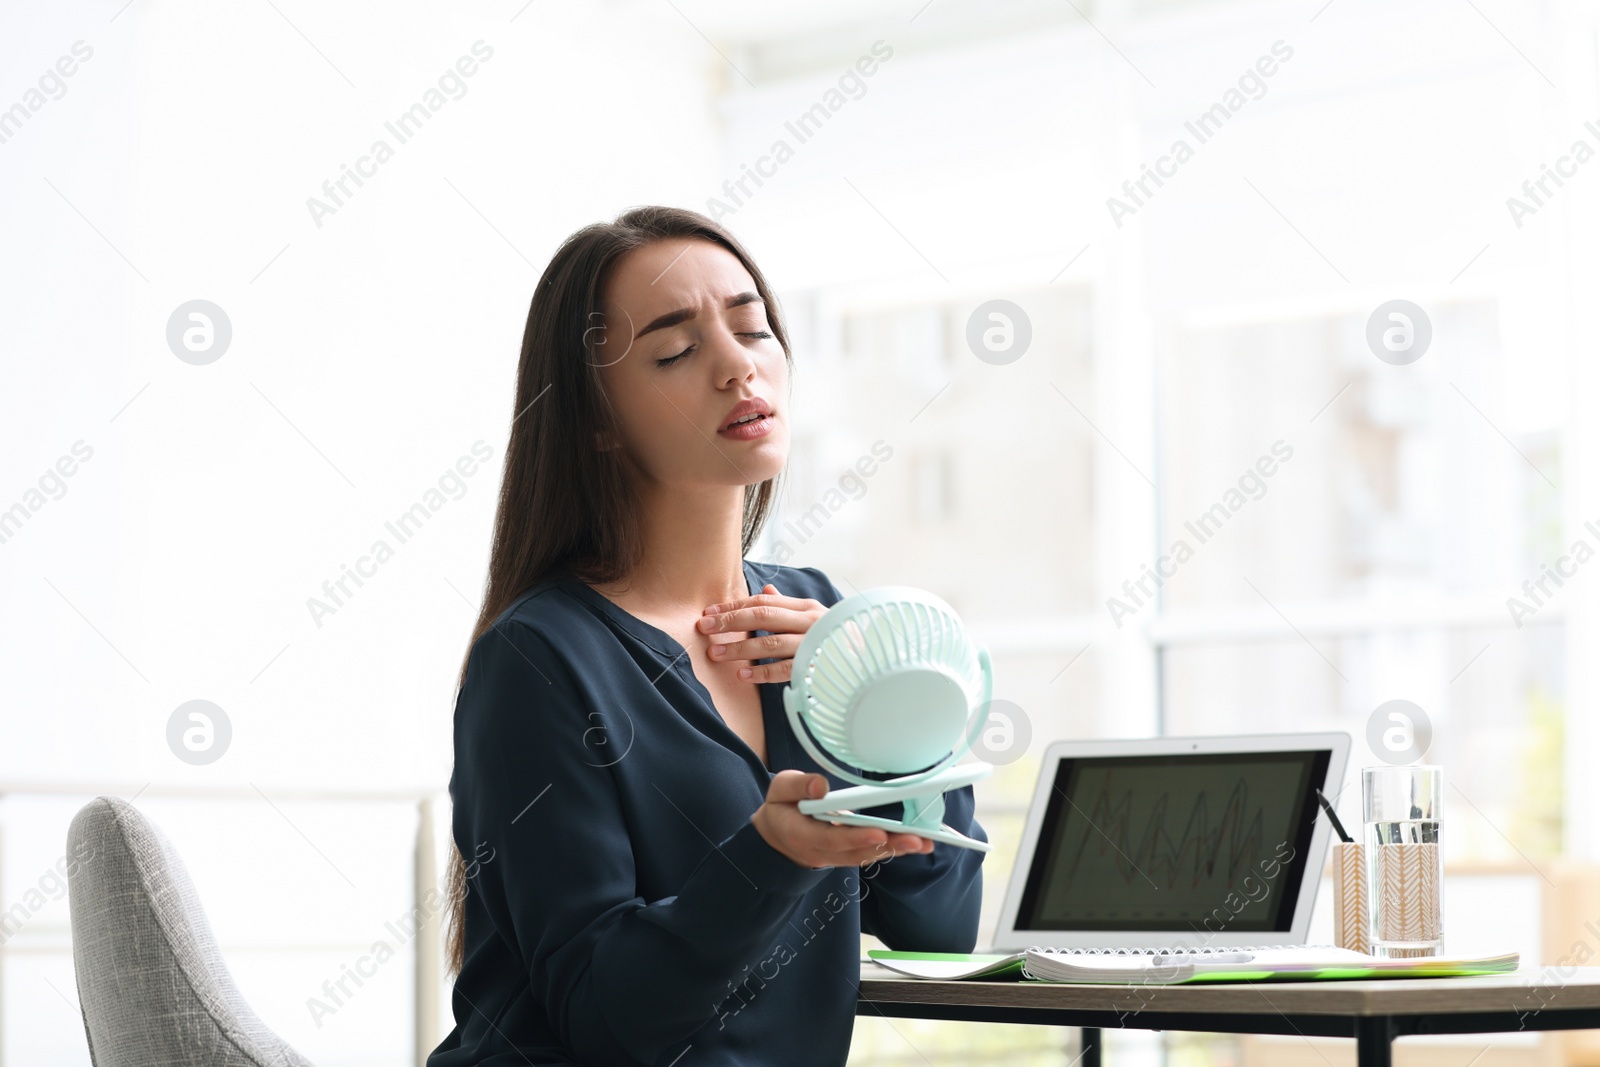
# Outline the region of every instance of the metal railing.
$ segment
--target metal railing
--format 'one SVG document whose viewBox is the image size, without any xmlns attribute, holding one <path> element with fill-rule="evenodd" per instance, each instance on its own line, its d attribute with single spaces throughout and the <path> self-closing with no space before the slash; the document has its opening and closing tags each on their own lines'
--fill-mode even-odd
<svg viewBox="0 0 1600 1067">
<path fill-rule="evenodd" d="M 371 790 L 289 787 L 266 790 L 250 786 L 190 786 L 149 783 L 137 787 L 126 783 L 40 782 L 0 781 L 0 803 L 13 796 L 75 796 L 89 799 L 110 794 L 132 800 L 145 797 L 205 800 L 276 800 L 339 803 L 406 803 L 416 805 L 417 821 L 414 842 L 412 907 L 419 923 L 414 939 L 414 1056 L 416 1067 L 425 1067 L 425 1060 L 441 1039 L 439 1031 L 440 990 L 443 964 L 439 909 L 425 907 L 428 892 L 436 889 L 438 876 L 433 823 L 436 800 L 449 797 L 445 789 L 389 789 Z M 0 1035 L 5 1033 L 5 963 L 10 940 L 0 940 Z M 4 1042 L 0 1040 L 0 1067 L 4 1067 Z M 0 886 L 4 886 L 4 871 L 0 868 Z M 0 849 L 0 865 L 5 857 Z"/>
</svg>

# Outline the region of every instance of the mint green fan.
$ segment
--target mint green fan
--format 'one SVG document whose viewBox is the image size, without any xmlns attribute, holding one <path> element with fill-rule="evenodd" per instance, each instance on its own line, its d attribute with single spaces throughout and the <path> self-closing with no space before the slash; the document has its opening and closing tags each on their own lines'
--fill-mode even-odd
<svg viewBox="0 0 1600 1067">
<path fill-rule="evenodd" d="M 920 835 L 940 842 L 986 852 L 992 847 L 944 825 L 944 793 L 987 777 L 994 769 L 989 763 L 955 764 L 973 746 L 988 718 L 992 676 L 988 651 L 972 642 L 951 606 L 935 595 L 911 586 L 884 586 L 841 599 L 809 628 L 796 651 L 790 685 L 782 691 L 790 725 L 804 748 L 824 768 L 857 786 L 834 790 L 820 798 L 799 800 L 799 810 L 818 819 Z M 884 804 L 903 801 L 903 821 L 855 813 L 850 809 Z M 886 780 L 868 778 L 859 771 L 899 775 Z"/>
</svg>

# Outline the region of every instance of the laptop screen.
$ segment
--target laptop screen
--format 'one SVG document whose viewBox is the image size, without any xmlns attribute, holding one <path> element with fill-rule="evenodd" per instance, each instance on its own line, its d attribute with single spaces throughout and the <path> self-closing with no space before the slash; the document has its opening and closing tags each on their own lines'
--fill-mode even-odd
<svg viewBox="0 0 1600 1067">
<path fill-rule="evenodd" d="M 1331 754 L 1325 750 L 1074 757 L 1060 759 L 1015 921 L 1018 931 L 1289 932 L 1316 821 L 1315 788 L 1323 782 Z"/>
</svg>

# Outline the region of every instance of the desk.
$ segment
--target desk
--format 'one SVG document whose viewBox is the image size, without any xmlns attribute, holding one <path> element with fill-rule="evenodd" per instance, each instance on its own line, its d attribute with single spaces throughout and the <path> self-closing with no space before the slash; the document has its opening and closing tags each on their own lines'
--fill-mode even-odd
<svg viewBox="0 0 1600 1067">
<path fill-rule="evenodd" d="M 1359 1067 L 1390 1067 L 1392 1041 L 1400 1036 L 1552 1030 L 1600 1029 L 1600 967 L 1537 968 L 1511 974 L 1447 978 L 1145 986 L 1079 985 L 1025 981 L 933 981 L 904 978 L 875 964 L 862 963 L 857 1015 L 1076 1027 L 1084 1028 L 1083 1052 L 1076 1067 L 1100 1067 L 1100 1029 L 1120 1028 L 1356 1038 Z"/>
</svg>

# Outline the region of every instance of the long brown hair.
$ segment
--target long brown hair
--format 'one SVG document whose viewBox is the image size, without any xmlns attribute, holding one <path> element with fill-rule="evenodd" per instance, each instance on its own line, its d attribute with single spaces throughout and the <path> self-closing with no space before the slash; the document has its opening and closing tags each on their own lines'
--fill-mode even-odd
<svg viewBox="0 0 1600 1067">
<path fill-rule="evenodd" d="M 565 569 L 591 585 L 614 582 L 631 574 L 644 555 L 637 500 L 618 451 L 596 449 L 596 437 L 615 433 L 614 417 L 600 384 L 599 367 L 610 361 L 599 314 L 603 289 L 611 268 L 628 252 L 664 238 L 699 238 L 721 246 L 742 261 L 766 307 L 769 326 L 792 369 L 792 354 L 775 299 L 759 269 L 740 243 L 714 220 L 689 210 L 648 205 L 626 211 L 610 223 L 594 223 L 570 235 L 557 250 L 535 286 L 524 333 L 484 597 L 458 677 L 457 695 L 465 681 L 470 648 L 521 594 L 554 571 Z M 465 952 L 466 866 L 452 831 L 446 893 L 448 904 L 447 962 L 449 975 L 460 974 Z M 777 494 L 776 478 L 745 487 L 741 549 L 748 554 L 769 515 Z"/>
</svg>

